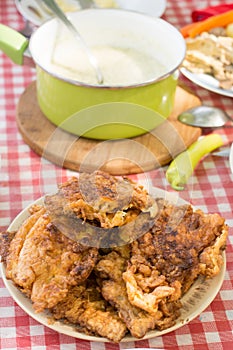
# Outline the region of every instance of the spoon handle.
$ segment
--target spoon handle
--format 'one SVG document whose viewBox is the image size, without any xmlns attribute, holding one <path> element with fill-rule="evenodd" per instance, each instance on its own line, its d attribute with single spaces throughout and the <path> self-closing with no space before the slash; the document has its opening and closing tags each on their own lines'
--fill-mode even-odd
<svg viewBox="0 0 233 350">
<path fill-rule="evenodd" d="M 55 15 L 62 21 L 78 40 L 81 42 L 84 49 L 88 57 L 89 61 L 96 73 L 97 80 L 99 84 L 103 84 L 103 76 L 101 71 L 98 65 L 96 58 L 92 53 L 90 49 L 85 42 L 74 25 L 72 23 L 67 17 L 65 14 L 56 3 L 54 0 L 42 0 Z"/>
</svg>

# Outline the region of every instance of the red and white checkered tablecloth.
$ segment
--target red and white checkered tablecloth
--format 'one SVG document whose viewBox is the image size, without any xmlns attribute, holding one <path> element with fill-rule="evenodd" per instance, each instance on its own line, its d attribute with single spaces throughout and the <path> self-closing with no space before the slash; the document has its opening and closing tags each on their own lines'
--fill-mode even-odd
<svg viewBox="0 0 233 350">
<path fill-rule="evenodd" d="M 120 344 L 90 342 L 57 333 L 49 328 L 40 324 L 22 310 L 14 301 L 5 287 L 0 277 L 0 349 L 32 349 L 39 350 L 50 349 L 71 350 L 75 349 L 86 350 L 113 350 L 137 347 L 166 349 L 199 350 L 231 350 L 233 345 L 233 209 L 233 177 L 231 173 L 228 159 L 209 155 L 201 161 L 190 180 L 190 184 L 179 195 L 204 211 L 213 212 L 218 212 L 225 217 L 230 228 L 226 251 L 227 263 L 226 272 L 223 284 L 215 299 L 199 317 L 175 331 L 152 339 Z M 20 96 L 29 83 L 35 79 L 34 69 L 15 65 L 0 51 L 0 230 L 5 230 L 17 214 L 24 208 L 38 198 L 45 194 L 54 190 L 58 184 L 74 174 L 69 170 L 61 169 L 35 154 L 23 140 L 17 128 L 15 117 L 17 103 Z M 199 7 L 205 7 L 222 3 L 220 0 L 181 0 L 177 1 L 169 0 L 163 17 L 178 28 L 190 22 L 192 9 Z M 205 104 L 216 106 L 225 109 L 233 118 L 233 99 L 215 94 L 195 85 L 182 76 L 181 80 L 197 94 Z M 13 0 L 0 0 L 0 22 L 19 30 L 24 24 L 22 16 L 18 13 Z M 166 167 L 143 174 L 133 175 L 131 177 L 142 182 L 146 179 L 151 185 L 172 191 L 164 177 Z M 233 142 L 233 128 L 225 128 L 218 130 L 224 137 L 227 143 Z"/>
</svg>

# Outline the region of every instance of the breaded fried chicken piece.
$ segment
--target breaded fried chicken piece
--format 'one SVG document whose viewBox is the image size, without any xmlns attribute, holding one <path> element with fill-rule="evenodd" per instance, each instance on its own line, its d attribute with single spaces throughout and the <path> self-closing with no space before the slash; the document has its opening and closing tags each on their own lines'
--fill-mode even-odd
<svg viewBox="0 0 233 350">
<path fill-rule="evenodd" d="M 147 192 L 143 187 L 133 182 L 126 178 L 117 178 L 101 171 L 97 171 L 91 174 L 81 173 L 79 178 L 74 177 L 59 186 L 58 192 L 54 195 L 46 196 L 45 201 L 46 208 L 50 214 L 55 225 L 60 229 L 69 237 L 89 246 L 108 247 L 123 245 L 130 242 L 147 231 L 153 225 L 153 219 L 157 213 L 157 205 L 155 201 Z"/>
<path fill-rule="evenodd" d="M 199 210 L 194 210 L 191 205 L 177 206 L 161 201 L 157 201 L 160 208 L 160 214 L 156 220 L 151 232 L 151 237 L 146 236 L 139 238 L 139 248 L 142 255 L 147 259 L 151 259 L 152 263 L 161 274 L 165 275 L 169 282 L 177 280 L 182 284 L 182 294 L 186 292 L 200 273 L 205 275 L 214 277 L 221 267 L 223 262 L 222 255 L 222 251 L 225 250 L 228 231 L 228 227 L 225 222 L 224 218 L 217 214 L 206 214 Z M 221 237 L 217 250 L 215 250 L 215 258 L 218 269 L 213 268 L 211 273 L 200 267 L 201 259 L 201 254 L 208 251 L 218 240 Z M 211 267 L 207 265 L 206 269 Z"/>
<path fill-rule="evenodd" d="M 143 275 L 134 273 L 138 271 L 136 271 L 135 266 L 131 265 L 123 274 L 123 279 L 126 284 L 126 289 L 128 298 L 130 303 L 135 306 L 147 312 L 153 316 L 157 317 L 159 309 L 159 305 L 162 301 L 166 302 L 171 301 L 169 302 L 175 301 L 179 299 L 181 295 L 180 290 L 181 286 L 178 282 L 169 284 L 162 278 L 156 278 L 153 284 L 153 287 L 150 288 L 151 292 L 146 292 L 140 285 L 139 281 L 142 281 Z M 151 276 L 154 275 L 152 271 Z M 140 279 L 138 282 L 138 277 Z"/>
<path fill-rule="evenodd" d="M 73 178 L 66 183 L 62 184 L 59 188 L 65 198 L 69 199 L 70 207 L 75 211 L 77 216 L 81 215 L 82 218 L 92 220 L 96 219 L 101 222 L 101 227 L 107 227 L 120 226 L 126 222 L 127 222 L 127 210 L 131 209 L 140 211 L 141 212 L 150 212 L 153 217 L 157 214 L 157 206 L 154 199 L 151 197 L 143 187 L 132 181 L 128 178 L 118 178 L 101 171 L 96 171 L 90 174 L 86 173 L 81 173 L 79 179 Z M 121 217 L 116 214 L 125 210 L 125 215 Z M 110 213 L 114 214 L 107 217 Z"/>
<path fill-rule="evenodd" d="M 6 260 L 9 253 L 9 249 L 11 242 L 13 239 L 16 233 L 17 232 L 13 232 L 3 231 L 5 232 L 0 232 L 0 262 L 6 263 Z"/>
<path fill-rule="evenodd" d="M 71 288 L 66 298 L 55 306 L 51 311 L 55 319 L 66 319 L 73 324 L 81 326 L 83 331 L 89 334 L 108 338 L 109 340 L 117 343 L 125 336 L 127 329 L 125 324 L 118 316 L 115 310 L 106 302 L 98 291 L 98 287 L 94 279 L 91 279 L 82 285 Z"/>
<path fill-rule="evenodd" d="M 126 284 L 127 294 L 132 305 L 139 307 L 152 315 L 160 309 L 161 302 L 167 302 L 169 303 L 178 301 L 184 293 L 188 290 L 199 275 L 201 274 L 207 277 L 213 277 L 218 274 L 223 263 L 222 252 L 225 248 L 228 229 L 224 219 L 217 214 L 205 214 L 200 210 L 194 211 L 191 205 L 175 206 L 162 200 L 158 200 L 158 205 L 160 209 L 159 213 L 151 230 L 136 241 L 132 243 L 132 253 L 131 258 L 126 270 L 123 274 L 123 278 Z"/>
<path fill-rule="evenodd" d="M 110 228 L 123 225 L 134 219 L 140 212 L 149 212 L 153 218 L 157 213 L 157 206 L 155 201 L 147 192 L 144 188 L 126 178 L 117 178 L 101 171 L 97 171 L 91 174 L 85 173 L 81 173 L 79 178 L 73 177 L 68 181 L 60 185 L 57 195 L 46 196 L 45 203 L 50 210 L 56 210 L 61 214 L 72 215 L 73 212 L 79 218 L 91 221 L 96 220 L 101 228 Z M 61 200 L 63 207 L 57 202 Z M 51 202 L 51 207 L 49 206 Z"/>
<path fill-rule="evenodd" d="M 170 307 L 171 314 L 169 314 L 169 306 L 164 314 L 162 308 L 152 315 L 146 312 L 142 309 L 131 304 L 127 294 L 126 285 L 121 275 L 126 271 L 128 260 L 121 256 L 118 252 L 112 251 L 112 252 L 101 258 L 95 268 L 95 273 L 97 274 L 98 282 L 100 285 L 101 292 L 105 300 L 106 300 L 117 309 L 119 315 L 126 324 L 132 336 L 138 338 L 142 338 L 148 331 L 157 328 L 162 330 L 165 324 L 168 327 L 174 324 L 174 320 L 178 317 L 179 313 L 180 304 L 174 305 L 173 308 Z"/>
<path fill-rule="evenodd" d="M 221 265 L 222 267 L 223 261 L 222 251 L 226 245 L 227 231 L 228 230 L 224 230 L 222 234 L 216 238 L 214 244 L 204 249 L 202 253 L 200 255 L 200 263 L 199 265 L 201 274 L 211 278 L 212 277 L 216 276 L 220 271 Z"/>
<path fill-rule="evenodd" d="M 12 280 L 21 291 L 31 298 L 35 311 L 40 312 L 47 308 L 53 307 L 67 295 L 69 288 L 83 282 L 90 274 L 95 264 L 98 253 L 97 249 L 93 248 L 88 249 L 69 239 L 56 229 L 51 222 L 49 215 L 46 213 L 45 209 L 42 205 L 41 207 L 32 208 L 32 214 L 22 225 L 16 233 L 10 245 L 6 261 L 6 277 Z"/>
<path fill-rule="evenodd" d="M 141 338 L 150 330 L 154 329 L 156 325 L 157 321 L 159 321 L 162 315 L 159 311 L 155 317 L 154 317 L 146 313 L 139 308 L 135 307 L 129 302 L 126 290 L 125 285 L 122 281 L 104 280 L 102 283 L 101 290 L 103 297 L 112 305 L 116 308 L 121 319 L 124 321 L 132 336 L 137 338 Z"/>
</svg>

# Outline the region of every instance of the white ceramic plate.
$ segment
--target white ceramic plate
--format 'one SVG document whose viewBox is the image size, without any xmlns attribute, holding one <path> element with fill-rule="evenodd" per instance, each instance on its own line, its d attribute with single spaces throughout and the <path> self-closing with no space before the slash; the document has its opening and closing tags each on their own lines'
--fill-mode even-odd
<svg viewBox="0 0 233 350">
<path fill-rule="evenodd" d="M 113 7 L 116 7 L 128 10 L 132 10 L 143 13 L 148 14 L 152 16 L 159 17 L 163 14 L 166 8 L 166 0 L 110 0 L 110 2 L 117 5 Z M 52 16 L 44 9 L 46 8 L 42 5 L 40 0 L 15 0 L 16 7 L 23 17 L 31 22 L 37 26 L 41 25 Z M 80 6 L 78 0 L 57 0 L 58 4 L 62 5 L 62 9 L 65 11 L 73 11 L 80 10 Z M 106 0 L 95 0 L 98 5 L 102 7 L 108 7 L 103 5 L 109 1 Z"/>
<path fill-rule="evenodd" d="M 208 90 L 224 96 L 231 97 L 233 97 L 233 88 L 230 90 L 223 89 L 219 87 L 219 83 L 218 80 L 211 76 L 207 74 L 195 74 L 191 72 L 184 68 L 181 68 L 180 70 L 185 77 L 196 84 Z"/>
<path fill-rule="evenodd" d="M 230 149 L 229 161 L 230 165 L 231 172 L 233 175 L 233 144 L 232 142 Z"/>
<path fill-rule="evenodd" d="M 181 312 L 181 316 L 177 319 L 176 325 L 162 331 L 149 331 L 143 339 L 148 339 L 166 334 L 179 328 L 188 323 L 202 313 L 214 299 L 221 287 L 224 277 L 226 266 L 226 259 L 224 253 L 224 264 L 219 274 L 214 278 L 205 280 L 203 277 L 199 277 L 190 289 L 181 300 L 183 305 Z M 5 274 L 5 269 L 2 263 L 0 265 L 1 269 L 0 270 L 4 283 L 10 294 L 17 304 L 29 315 L 40 323 L 60 333 L 68 335 L 77 338 L 91 341 L 102 342 L 109 342 L 109 340 L 101 337 L 89 336 L 83 333 L 77 332 L 73 326 L 70 326 L 59 321 L 49 325 L 48 318 L 49 315 L 45 313 L 36 314 L 33 309 L 32 304 L 28 298 L 17 289 L 11 281 L 6 279 Z M 150 192 L 155 197 L 161 197 L 175 204 L 181 204 L 188 203 L 181 199 L 180 199 L 176 193 L 170 193 L 153 187 Z M 29 216 L 28 212 L 28 208 L 26 208 L 18 215 L 8 228 L 9 231 L 13 231 L 17 230 L 25 219 Z M 121 342 L 126 342 L 135 341 L 140 340 L 127 335 Z M 43 198 L 39 198 L 34 204 L 43 204 Z"/>
<path fill-rule="evenodd" d="M 46 5 L 43 5 L 41 0 L 15 0 L 16 7 L 23 17 L 33 23 L 34 25 L 39 26 L 46 21 L 51 18 L 51 14 L 49 10 L 47 11 Z M 63 0 L 64 4 L 63 10 L 75 11 L 81 9 L 77 0 Z"/>
</svg>

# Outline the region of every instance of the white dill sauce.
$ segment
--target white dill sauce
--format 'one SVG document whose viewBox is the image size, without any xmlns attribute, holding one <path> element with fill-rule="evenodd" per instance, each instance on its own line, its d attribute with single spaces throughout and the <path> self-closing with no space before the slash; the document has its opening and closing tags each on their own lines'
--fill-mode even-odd
<svg viewBox="0 0 233 350">
<path fill-rule="evenodd" d="M 150 80 L 153 78 L 157 78 L 163 74 L 167 70 L 161 64 L 152 57 L 132 48 L 123 49 L 111 47 L 103 47 L 96 50 L 95 49 L 95 53 L 103 73 L 104 79 L 104 84 L 115 85 L 126 85 L 142 83 Z"/>
<path fill-rule="evenodd" d="M 156 79 L 167 72 L 166 67 L 154 58 L 134 48 L 122 48 L 111 46 L 100 46 L 98 47 L 92 47 L 92 52 L 95 56 L 104 78 L 104 85 L 113 86 L 124 86 L 144 83 L 145 82 Z M 51 62 L 52 70 L 56 73 L 66 78 L 79 81 L 88 84 L 96 85 L 97 84 L 95 72 L 91 66 L 84 51 L 79 49 L 77 54 L 77 46 L 69 40 L 61 44 L 56 45 Z"/>
</svg>

